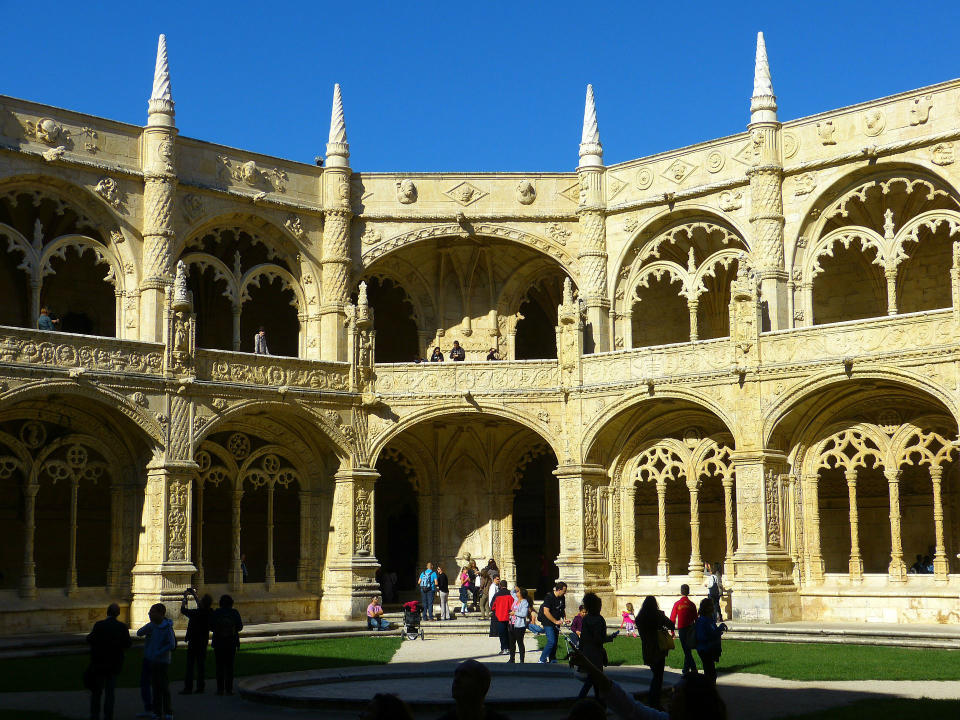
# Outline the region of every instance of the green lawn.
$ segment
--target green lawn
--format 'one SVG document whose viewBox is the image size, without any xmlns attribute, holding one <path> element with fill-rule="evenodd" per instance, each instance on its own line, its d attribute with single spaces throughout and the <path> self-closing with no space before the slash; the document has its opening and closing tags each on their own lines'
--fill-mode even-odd
<svg viewBox="0 0 960 720">
<path fill-rule="evenodd" d="M 736 641 L 723 641 L 723 654 L 718 665 L 718 672 L 743 672 L 761 674 L 784 679 L 813 681 L 822 680 L 960 680 L 960 651 L 809 643 L 783 643 Z M 615 665 L 643 665 L 639 638 L 619 637 L 606 646 L 610 662 Z M 682 668 L 683 657 L 679 644 L 667 657 L 667 667 Z M 545 643 L 544 637 L 539 636 L 540 648 Z"/>
<path fill-rule="evenodd" d="M 241 645 L 236 662 L 235 672 L 238 677 L 261 674 L 336 667 L 385 664 L 391 659 L 401 643 L 400 637 L 360 637 L 260 643 Z M 7 660 L 0 660 L 0 692 L 82 690 L 82 673 L 88 662 L 87 654 Z M 118 687 L 138 687 L 142 654 L 139 650 L 127 651 L 122 673 L 118 679 Z M 177 688 L 184 675 L 186 654 L 185 645 L 175 652 L 170 671 L 171 681 Z M 208 650 L 205 672 L 208 678 L 215 678 L 215 668 L 212 650 Z M 47 720 L 47 716 L 39 715 L 23 720 Z M 5 720 L 5 716 L 0 713 L 0 720 Z"/>
<path fill-rule="evenodd" d="M 862 720 L 866 718 L 873 720 L 927 720 L 931 718 L 955 718 L 960 716 L 960 700 L 944 700 L 897 698 L 863 700 L 844 706 L 797 716 L 791 716 L 784 720 Z"/>
</svg>

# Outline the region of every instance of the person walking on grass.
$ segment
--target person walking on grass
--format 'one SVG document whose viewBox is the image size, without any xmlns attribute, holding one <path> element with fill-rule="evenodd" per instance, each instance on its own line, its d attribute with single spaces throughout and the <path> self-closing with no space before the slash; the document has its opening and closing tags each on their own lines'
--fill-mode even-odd
<svg viewBox="0 0 960 720">
<path fill-rule="evenodd" d="M 184 687 L 180 694 L 188 695 L 194 692 L 194 670 L 196 670 L 196 693 L 203 693 L 205 688 L 205 662 L 208 644 L 213 600 L 209 593 L 200 598 L 194 588 L 188 588 L 184 593 L 181 604 L 181 614 L 189 618 L 186 632 L 187 654 Z M 192 609 L 188 607 L 188 599 L 192 596 L 196 604 L 196 608 Z"/>
<path fill-rule="evenodd" d="M 153 716 L 162 720 L 171 720 L 173 716 L 169 683 L 169 668 L 177 641 L 174 634 L 172 621 L 166 617 L 166 607 L 158 602 L 151 607 L 148 614 L 151 621 L 137 631 L 137 636 L 146 638 L 144 646 L 144 658 L 149 662 L 153 705 Z"/>
<path fill-rule="evenodd" d="M 510 610 L 509 622 L 510 656 L 509 663 L 514 663 L 516 654 L 519 649 L 520 664 L 524 663 L 525 655 L 524 636 L 529 622 L 531 605 L 528 599 L 526 590 L 517 584 L 512 594 L 512 604 Z"/>
<path fill-rule="evenodd" d="M 668 651 L 661 648 L 660 641 L 662 631 L 673 631 L 675 626 L 660 609 L 655 598 L 651 596 L 647 596 L 642 604 L 637 619 L 637 628 L 641 639 L 643 663 L 649 667 L 653 675 L 649 691 L 649 704 L 653 707 L 660 709 L 660 699 L 665 667 L 665 661 Z"/>
<path fill-rule="evenodd" d="M 710 598 L 704 598 L 700 604 L 695 627 L 696 645 L 697 652 L 700 657 L 705 677 L 715 684 L 716 680 L 716 662 L 720 659 L 722 651 L 721 637 L 728 627 L 723 623 L 717 625 L 715 618 L 715 611 Z"/>
<path fill-rule="evenodd" d="M 125 650 L 132 645 L 128 626 L 118 620 L 120 609 L 118 604 L 114 603 L 107 608 L 107 618 L 95 623 L 86 640 L 90 648 L 90 663 L 85 676 L 87 685 L 91 692 L 90 713 L 91 720 L 100 720 L 101 695 L 103 699 L 103 720 L 113 720 L 114 712 L 116 677 L 121 671 Z"/>
<path fill-rule="evenodd" d="M 559 628 L 565 624 L 565 595 L 567 587 L 566 583 L 558 580 L 552 591 L 548 592 L 541 605 L 538 617 L 538 621 L 543 628 L 546 636 L 546 644 L 541 653 L 539 660 L 540 664 L 556 663 L 556 657 Z"/>
<path fill-rule="evenodd" d="M 420 575 L 418 581 L 421 594 L 421 612 L 423 621 L 433 620 L 433 605 L 437 584 L 437 575 L 431 562 L 426 562 L 426 568 Z"/>
<path fill-rule="evenodd" d="M 441 615 L 440 620 L 451 620 L 450 616 L 448 603 L 449 591 L 449 582 L 448 577 L 442 565 L 437 564 L 437 595 L 439 599 Z"/>
<path fill-rule="evenodd" d="M 243 627 L 242 619 L 238 611 L 233 607 L 234 603 L 233 598 L 226 594 L 219 599 L 219 606 L 213 613 L 211 618 L 212 644 L 215 658 L 217 685 L 217 695 L 233 695 L 233 686 L 235 659 L 239 644 L 239 634 Z"/>
<path fill-rule="evenodd" d="M 697 674 L 697 666 L 692 654 L 696 644 L 695 626 L 697 618 L 697 608 L 688 596 L 690 591 L 689 585 L 681 584 L 681 597 L 674 605 L 671 612 L 670 619 L 675 625 L 677 634 L 684 656 L 682 675 Z"/>
<path fill-rule="evenodd" d="M 619 629 L 608 636 L 606 623 L 601 613 L 602 607 L 602 601 L 595 593 L 589 592 L 583 596 L 583 606 L 586 612 L 581 628 L 579 643 L 577 649 L 583 656 L 597 667 L 601 669 L 608 664 L 607 655 L 603 645 L 612 642 L 619 633 Z M 599 688 L 595 686 L 592 679 L 588 675 L 579 693 L 578 698 L 585 698 L 592 686 L 595 695 L 599 700 L 600 694 Z"/>
</svg>

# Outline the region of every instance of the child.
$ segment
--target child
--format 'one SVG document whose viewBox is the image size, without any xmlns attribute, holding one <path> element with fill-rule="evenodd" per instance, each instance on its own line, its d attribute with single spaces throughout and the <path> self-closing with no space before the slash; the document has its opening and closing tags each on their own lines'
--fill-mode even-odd
<svg viewBox="0 0 960 720">
<path fill-rule="evenodd" d="M 626 603 L 626 609 L 622 614 L 622 621 L 620 627 L 622 629 L 629 635 L 633 637 L 639 637 L 636 629 L 634 609 L 631 603 Z"/>
</svg>

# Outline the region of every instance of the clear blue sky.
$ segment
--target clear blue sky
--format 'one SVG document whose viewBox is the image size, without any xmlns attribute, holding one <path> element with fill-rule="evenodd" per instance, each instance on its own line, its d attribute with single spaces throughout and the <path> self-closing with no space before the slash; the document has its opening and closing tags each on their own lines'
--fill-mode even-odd
<svg viewBox="0 0 960 720">
<path fill-rule="evenodd" d="M 568 171 L 575 168 L 586 83 L 594 83 L 605 158 L 610 164 L 744 130 L 747 121 L 756 30 L 765 31 L 781 119 L 789 119 L 960 77 L 960 2 L 935 2 L 921 6 L 883 0 L 870 3 L 797 2 L 737 3 L 472 2 L 468 3 L 305 2 L 301 3 L 260 2 L 44 3 L 42 11 L 12 0 L 0 0 L 0 93 L 138 124 L 145 122 L 158 33 L 167 33 L 178 127 L 184 135 L 307 162 L 325 150 L 333 82 L 342 83 L 353 168 L 371 171 Z"/>
</svg>

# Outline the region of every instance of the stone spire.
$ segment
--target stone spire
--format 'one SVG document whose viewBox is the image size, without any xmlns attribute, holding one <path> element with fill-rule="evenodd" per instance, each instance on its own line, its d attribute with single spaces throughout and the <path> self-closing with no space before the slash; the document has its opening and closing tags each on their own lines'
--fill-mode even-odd
<svg viewBox="0 0 960 720">
<path fill-rule="evenodd" d="M 602 166 L 603 149 L 600 141 L 594 93 L 592 85 L 588 83 L 586 95 L 582 136 L 579 150 L 580 162 L 580 167 L 597 166 Z"/>
<path fill-rule="evenodd" d="M 751 123 L 758 122 L 777 122 L 777 106 L 772 84 L 771 76 L 763 33 L 758 31 L 756 52 L 754 86 L 751 102 Z"/>
<path fill-rule="evenodd" d="M 172 99 L 171 84 L 166 45 L 166 36 L 162 33 L 159 38 L 152 93 L 148 104 L 148 115 L 153 116 L 158 114 L 169 116 L 168 124 L 172 124 L 172 119 L 174 115 L 174 103 Z"/>
<path fill-rule="evenodd" d="M 347 139 L 341 90 L 340 85 L 336 83 L 334 89 L 333 101 L 329 136 L 327 146 L 327 167 L 348 167 L 349 147 Z"/>
</svg>

